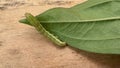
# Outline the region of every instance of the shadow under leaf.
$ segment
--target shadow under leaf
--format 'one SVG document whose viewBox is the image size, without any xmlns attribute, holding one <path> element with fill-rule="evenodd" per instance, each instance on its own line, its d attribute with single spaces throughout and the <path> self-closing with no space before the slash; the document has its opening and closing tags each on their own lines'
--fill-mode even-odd
<svg viewBox="0 0 120 68">
<path fill-rule="evenodd" d="M 105 67 L 110 68 L 120 68 L 120 55 L 106 54 L 100 54 L 88 52 L 77 49 L 69 46 L 70 49 L 75 50 L 76 53 L 81 55 L 85 57 L 90 61 L 96 64 L 96 65 L 103 66 L 100 68 L 107 68 Z"/>
</svg>

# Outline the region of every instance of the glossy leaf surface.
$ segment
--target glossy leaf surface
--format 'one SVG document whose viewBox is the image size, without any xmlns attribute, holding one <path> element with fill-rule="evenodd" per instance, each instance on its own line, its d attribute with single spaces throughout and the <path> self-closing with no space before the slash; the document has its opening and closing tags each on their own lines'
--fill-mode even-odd
<svg viewBox="0 0 120 68">
<path fill-rule="evenodd" d="M 80 4 L 70 8 L 57 8 L 51 9 L 41 14 L 36 16 L 36 17 L 40 22 L 41 25 L 48 31 L 56 36 L 61 40 L 65 42 L 69 45 L 76 48 L 83 50 L 97 53 L 112 54 L 120 54 L 120 0 L 88 0 L 88 1 L 82 4 Z M 30 23 L 25 19 L 23 20 L 19 21 L 30 25 Z"/>
</svg>

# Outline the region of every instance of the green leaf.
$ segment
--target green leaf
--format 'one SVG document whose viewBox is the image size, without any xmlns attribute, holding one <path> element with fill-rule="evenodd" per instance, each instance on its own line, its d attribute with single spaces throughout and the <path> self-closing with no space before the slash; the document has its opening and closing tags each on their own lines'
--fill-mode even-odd
<svg viewBox="0 0 120 68">
<path fill-rule="evenodd" d="M 120 0 L 88 0 L 88 1 L 82 4 L 80 4 L 70 8 L 54 8 L 47 11 L 41 14 L 36 16 L 36 20 L 37 19 L 41 22 L 40 24 L 48 31 L 56 36 L 61 40 L 65 42 L 69 45 L 76 48 L 83 50 L 97 53 L 112 54 L 120 54 Z M 22 19 L 24 20 L 20 20 L 20 22 L 31 25 L 26 19 Z"/>
</svg>

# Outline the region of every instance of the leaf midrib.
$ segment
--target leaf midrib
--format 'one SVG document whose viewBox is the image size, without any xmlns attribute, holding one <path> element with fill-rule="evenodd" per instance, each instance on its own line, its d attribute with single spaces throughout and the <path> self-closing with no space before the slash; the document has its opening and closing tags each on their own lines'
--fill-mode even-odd
<svg viewBox="0 0 120 68">
<path fill-rule="evenodd" d="M 109 18 L 104 18 L 98 19 L 86 20 L 77 20 L 65 21 L 39 21 L 42 23 L 77 23 L 80 22 L 78 23 L 91 22 L 96 22 L 107 21 L 116 20 L 120 20 L 120 17 L 111 17 Z"/>
</svg>

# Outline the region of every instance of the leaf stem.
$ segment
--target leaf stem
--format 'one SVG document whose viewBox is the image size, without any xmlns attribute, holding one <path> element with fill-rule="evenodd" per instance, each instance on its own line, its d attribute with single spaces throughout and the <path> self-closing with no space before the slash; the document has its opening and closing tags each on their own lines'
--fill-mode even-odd
<svg viewBox="0 0 120 68">
<path fill-rule="evenodd" d="M 45 29 L 40 23 L 32 14 L 28 13 L 25 14 L 25 15 L 30 24 L 32 25 L 40 32 L 45 36 L 55 43 L 56 44 L 60 46 L 65 46 L 66 44 L 66 43 L 61 41 L 56 37 Z"/>
</svg>

